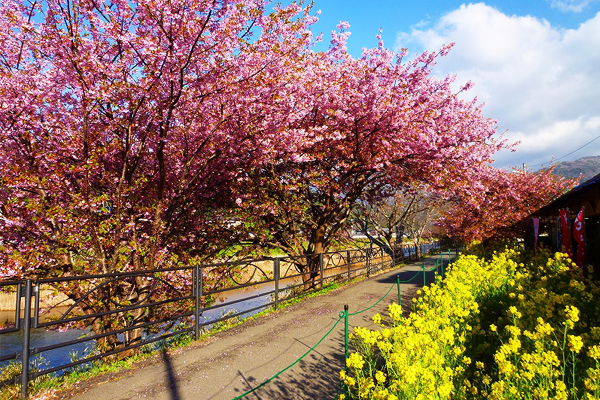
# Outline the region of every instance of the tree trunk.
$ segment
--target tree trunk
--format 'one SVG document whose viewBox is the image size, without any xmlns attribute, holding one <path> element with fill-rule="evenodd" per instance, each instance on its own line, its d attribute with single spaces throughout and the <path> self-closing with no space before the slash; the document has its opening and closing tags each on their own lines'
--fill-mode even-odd
<svg viewBox="0 0 600 400">
<path fill-rule="evenodd" d="M 310 290 L 316 287 L 316 279 L 320 274 L 320 259 L 319 255 L 323 253 L 325 248 L 325 226 L 321 225 L 311 234 L 312 243 L 309 243 L 305 252 L 306 262 L 301 267 L 302 276 L 304 285 L 304 290 Z"/>
<path fill-rule="evenodd" d="M 84 299 L 83 296 L 87 290 L 83 292 L 76 290 L 60 290 L 67 294 L 73 301 L 80 301 L 79 305 L 86 316 L 109 311 L 115 312 L 94 318 L 91 324 L 91 328 L 96 335 L 102 334 L 121 329 L 128 328 L 147 322 L 149 314 L 148 309 L 143 307 L 126 312 L 118 312 L 122 307 L 147 304 L 149 300 L 149 282 L 140 277 L 130 280 L 118 280 L 93 291 Z M 143 332 L 143 328 L 135 328 L 123 333 L 122 335 L 112 334 L 96 339 L 96 346 L 100 353 L 105 353 L 141 343 Z M 118 360 L 135 355 L 139 350 L 139 346 L 107 357 L 106 360 Z"/>
<path fill-rule="evenodd" d="M 317 279 L 320 274 L 319 254 L 313 254 L 311 255 L 307 255 L 306 263 L 302 264 L 302 277 L 304 286 L 304 290 L 307 291 L 316 288 L 317 284 Z"/>
</svg>

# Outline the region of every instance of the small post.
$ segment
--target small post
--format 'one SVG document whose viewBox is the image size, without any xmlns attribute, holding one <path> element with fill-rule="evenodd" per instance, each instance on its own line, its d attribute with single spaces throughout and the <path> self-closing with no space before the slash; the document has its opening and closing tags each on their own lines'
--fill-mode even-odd
<svg viewBox="0 0 600 400">
<path fill-rule="evenodd" d="M 194 335 L 196 342 L 199 338 L 199 327 L 200 305 L 200 299 L 198 287 L 200 270 L 199 266 L 195 265 L 193 272 L 193 292 L 195 300 L 195 304 L 194 317 L 195 318 L 194 325 Z"/>
<path fill-rule="evenodd" d="M 442 262 L 441 267 L 441 274 L 444 279 L 445 277 L 445 275 L 444 266 Z"/>
<path fill-rule="evenodd" d="M 281 258 L 277 257 L 274 260 L 274 267 L 275 291 L 274 295 L 275 299 L 275 310 L 279 309 L 278 308 L 279 302 L 279 292 L 280 270 L 280 259 Z"/>
<path fill-rule="evenodd" d="M 436 259 L 436 272 L 440 273 L 439 272 L 439 263 L 437 257 Z"/>
<path fill-rule="evenodd" d="M 198 284 L 197 288 L 198 296 L 197 295 L 199 305 L 197 309 L 198 310 L 197 314 L 198 328 L 200 324 L 200 316 L 202 315 L 202 311 L 204 307 L 205 306 L 200 303 L 201 298 L 203 295 L 203 280 L 202 267 L 200 267 L 199 266 L 197 278 L 198 276 Z"/>
<path fill-rule="evenodd" d="M 319 259 L 320 277 L 320 288 L 323 289 L 324 279 L 324 272 L 323 257 L 323 253 L 320 253 L 319 255 Z"/>
<path fill-rule="evenodd" d="M 351 258 L 350 251 L 347 251 L 347 258 L 348 276 L 348 283 L 350 282 L 351 278 Z"/>
<path fill-rule="evenodd" d="M 425 264 L 422 264 L 423 276 L 423 287 L 427 286 L 426 285 L 426 275 Z"/>
<path fill-rule="evenodd" d="M 345 368 L 347 372 L 348 368 L 346 362 L 347 361 L 349 357 L 348 334 L 348 304 L 344 305 L 344 334 L 345 354 Z"/>
<path fill-rule="evenodd" d="M 38 328 L 38 323 L 39 323 L 38 319 L 40 309 L 39 305 L 40 301 L 40 283 L 36 283 L 32 288 L 33 294 L 32 293 L 33 298 L 33 302 L 34 312 L 33 317 L 32 315 L 31 329 L 35 329 Z"/>
<path fill-rule="evenodd" d="M 26 280 L 24 310 L 24 332 L 23 341 L 22 362 L 21 385 L 21 399 L 28 399 L 29 362 L 30 352 L 30 339 L 31 317 L 31 307 L 32 287 L 32 283 L 30 279 Z"/>
<path fill-rule="evenodd" d="M 23 297 L 23 283 L 19 283 L 17 286 L 16 298 L 15 313 L 15 328 L 19 330 L 21 329 L 21 320 L 20 316 L 21 314 L 20 312 L 21 308 L 20 303 L 21 305 L 21 297 Z"/>
<path fill-rule="evenodd" d="M 398 303 L 401 307 L 401 287 L 400 274 L 396 275 L 397 290 L 398 294 Z"/>
</svg>

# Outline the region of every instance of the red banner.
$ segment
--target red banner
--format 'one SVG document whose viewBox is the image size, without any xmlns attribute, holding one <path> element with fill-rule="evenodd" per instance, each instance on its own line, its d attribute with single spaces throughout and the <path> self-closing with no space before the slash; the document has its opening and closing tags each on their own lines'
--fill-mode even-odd
<svg viewBox="0 0 600 400">
<path fill-rule="evenodd" d="M 566 252 L 571 258 L 573 255 L 570 238 L 571 237 L 569 224 L 568 217 L 568 209 L 562 209 L 564 210 L 559 210 L 562 235 L 562 239 L 563 247 L 562 251 Z"/>
<path fill-rule="evenodd" d="M 577 258 L 576 262 L 579 267 L 583 268 L 585 265 L 585 252 L 586 248 L 585 239 L 585 234 L 584 211 L 584 206 L 577 215 L 577 216 L 574 222 L 573 232 L 573 236 L 574 240 L 578 243 Z"/>
</svg>

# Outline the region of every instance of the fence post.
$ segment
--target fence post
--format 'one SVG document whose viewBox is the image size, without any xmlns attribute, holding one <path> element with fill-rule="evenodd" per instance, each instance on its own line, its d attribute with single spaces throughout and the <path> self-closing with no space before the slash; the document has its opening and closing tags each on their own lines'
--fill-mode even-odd
<svg viewBox="0 0 600 400">
<path fill-rule="evenodd" d="M 35 329 L 38 328 L 38 322 L 39 324 L 38 317 L 39 313 L 40 293 L 40 283 L 36 283 L 32 288 L 33 293 L 32 293 L 34 304 L 34 313 L 32 318 L 31 329 Z"/>
<path fill-rule="evenodd" d="M 347 257 L 348 275 L 348 283 L 350 282 L 351 278 L 351 258 L 350 251 L 347 251 Z"/>
<path fill-rule="evenodd" d="M 423 287 L 427 286 L 426 285 L 426 272 L 425 265 L 423 262 L 422 266 L 423 274 Z"/>
<path fill-rule="evenodd" d="M 31 307 L 32 287 L 32 283 L 29 278 L 26 282 L 24 308 L 24 332 L 23 341 L 22 362 L 21 385 L 21 399 L 27 399 L 28 395 L 29 366 L 30 348 L 30 339 L 31 317 Z"/>
<path fill-rule="evenodd" d="M 348 335 L 348 304 L 344 305 L 344 335 L 345 355 L 345 360 L 344 367 L 345 365 L 345 370 L 348 371 L 348 368 L 346 362 L 349 356 Z"/>
<path fill-rule="evenodd" d="M 20 305 L 21 303 L 21 299 L 23 296 L 23 283 L 19 283 L 17 286 L 16 298 L 15 315 L 15 328 L 19 330 L 21 329 L 20 311 L 21 309 Z"/>
<path fill-rule="evenodd" d="M 441 267 L 441 272 L 442 278 L 445 278 L 445 275 L 444 266 L 442 262 Z"/>
<path fill-rule="evenodd" d="M 323 289 L 324 279 L 324 272 L 323 253 L 320 253 L 319 256 L 320 277 L 320 285 L 321 289 Z"/>
<path fill-rule="evenodd" d="M 200 267 L 195 264 L 193 272 L 193 288 L 195 300 L 195 307 L 194 316 L 195 320 L 194 325 L 194 332 L 195 340 L 199 340 L 199 316 L 200 300 L 198 284 L 199 280 Z"/>
<path fill-rule="evenodd" d="M 274 292 L 275 300 L 275 310 L 279 309 L 278 308 L 279 302 L 279 291 L 280 269 L 280 259 L 281 258 L 277 257 L 274 260 L 274 267 L 275 289 L 275 294 Z"/>
<path fill-rule="evenodd" d="M 198 304 L 199 304 L 197 316 L 198 326 L 199 328 L 200 322 L 200 318 L 201 314 L 200 309 L 202 309 L 205 307 L 200 305 L 200 299 L 203 295 L 203 274 L 202 267 L 199 267 L 198 272 L 198 286 L 197 290 L 198 294 Z"/>
<path fill-rule="evenodd" d="M 396 275 L 397 290 L 398 294 L 398 303 L 401 307 L 401 287 L 400 274 Z"/>
</svg>

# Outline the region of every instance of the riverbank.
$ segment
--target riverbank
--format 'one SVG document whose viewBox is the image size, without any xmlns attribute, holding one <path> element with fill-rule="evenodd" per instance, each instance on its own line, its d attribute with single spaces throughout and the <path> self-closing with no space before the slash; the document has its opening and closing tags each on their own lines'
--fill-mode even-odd
<svg viewBox="0 0 600 400">
<path fill-rule="evenodd" d="M 42 286 L 40 293 L 40 303 L 46 307 L 63 306 L 69 306 L 73 304 L 73 301 L 69 299 L 66 295 L 62 294 L 51 288 Z M 14 312 L 16 308 L 16 291 L 8 291 L 6 292 L 0 292 L 0 311 L 10 312 Z"/>
</svg>

